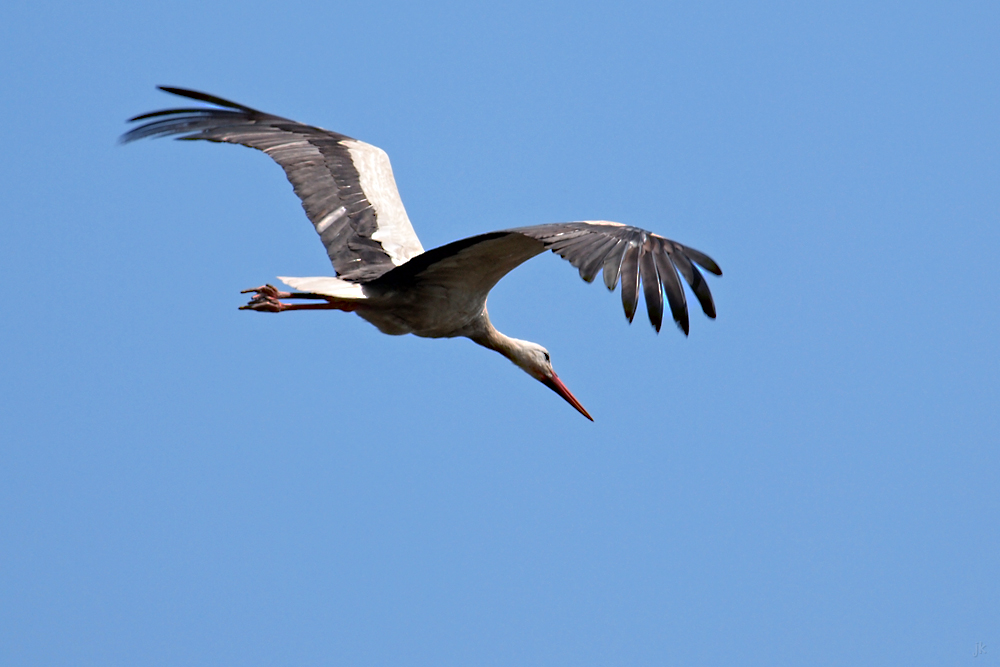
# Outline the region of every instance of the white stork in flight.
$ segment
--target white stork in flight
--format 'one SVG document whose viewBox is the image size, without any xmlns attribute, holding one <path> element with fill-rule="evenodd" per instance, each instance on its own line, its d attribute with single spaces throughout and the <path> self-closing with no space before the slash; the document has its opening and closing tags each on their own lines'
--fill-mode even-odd
<svg viewBox="0 0 1000 667">
<path fill-rule="evenodd" d="M 605 221 L 564 222 L 516 228 L 477 235 L 424 251 L 404 210 L 385 151 L 347 136 L 266 113 L 204 93 L 162 86 L 163 91 L 216 106 L 176 108 L 139 115 L 129 121 L 147 121 L 123 134 L 122 143 L 148 137 L 176 135 L 178 139 L 238 144 L 263 151 L 281 166 L 326 249 L 338 277 L 279 277 L 296 291 L 286 292 L 269 285 L 243 291 L 254 295 L 244 309 L 268 312 L 327 309 L 354 312 L 384 333 L 435 338 L 464 336 L 501 354 L 561 396 L 585 417 L 594 420 L 554 372 L 548 351 L 534 343 L 507 337 L 492 326 L 486 308 L 488 293 L 503 276 L 527 260 L 549 249 L 569 261 L 589 283 L 603 270 L 604 284 L 613 291 L 620 277 L 624 312 L 630 323 L 635 315 L 641 283 L 650 321 L 658 332 L 662 321 L 664 291 L 675 323 L 687 335 L 689 328 L 686 300 L 679 274 L 687 282 L 708 318 L 716 317 L 710 290 L 697 266 L 721 276 L 717 263 L 701 252 L 636 227 Z M 307 302 L 286 303 L 289 298 Z"/>
</svg>

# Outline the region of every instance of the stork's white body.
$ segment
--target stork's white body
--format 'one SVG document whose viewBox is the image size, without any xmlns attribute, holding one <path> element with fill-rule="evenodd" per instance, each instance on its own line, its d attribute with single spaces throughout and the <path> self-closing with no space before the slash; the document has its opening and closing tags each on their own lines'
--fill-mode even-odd
<svg viewBox="0 0 1000 667">
<path fill-rule="evenodd" d="M 613 290 L 621 277 L 622 301 L 629 322 L 634 316 L 641 285 L 651 323 L 659 332 L 665 292 L 674 320 L 687 335 L 689 324 L 682 275 L 710 318 L 716 316 L 712 297 L 697 266 L 721 276 L 717 263 L 703 253 L 638 228 L 607 221 L 568 222 L 517 228 L 473 236 L 425 252 L 403 208 L 387 154 L 378 148 L 343 135 L 268 114 L 213 96 L 184 89 L 162 88 L 168 92 L 218 106 L 174 109 L 137 116 L 133 121 L 153 119 L 123 135 L 125 142 L 153 135 L 239 144 L 264 151 L 284 169 L 325 247 L 338 277 L 281 277 L 295 292 L 281 292 L 268 285 L 246 291 L 256 293 L 244 309 L 272 312 L 307 309 L 330 309 L 354 312 L 387 334 L 441 338 L 463 336 L 504 355 L 524 370 L 557 392 L 587 418 L 591 417 L 554 374 L 548 352 L 536 344 L 504 336 L 491 325 L 485 303 L 491 289 L 505 274 L 532 257 L 550 249 L 572 263 L 588 283 L 602 270 L 607 288 Z M 310 303 L 285 303 L 282 299 L 304 300 Z"/>
</svg>

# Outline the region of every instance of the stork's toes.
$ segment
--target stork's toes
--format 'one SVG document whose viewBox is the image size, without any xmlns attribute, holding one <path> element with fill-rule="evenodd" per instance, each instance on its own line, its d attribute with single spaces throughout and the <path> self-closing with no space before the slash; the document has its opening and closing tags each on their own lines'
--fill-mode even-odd
<svg viewBox="0 0 1000 667">
<path fill-rule="evenodd" d="M 241 292 L 242 294 L 253 293 L 259 296 L 263 296 L 276 299 L 287 298 L 291 297 L 291 293 L 280 291 L 272 285 L 268 284 L 260 287 L 243 290 Z"/>
<path fill-rule="evenodd" d="M 281 292 L 272 285 L 268 284 L 260 287 L 241 291 L 241 293 L 253 293 L 254 295 L 246 305 L 240 307 L 241 310 L 253 310 L 263 312 L 279 312 L 284 309 L 284 304 L 281 303 L 279 299 L 290 295 L 289 293 Z"/>
<path fill-rule="evenodd" d="M 261 312 L 281 312 L 283 305 L 279 300 L 268 297 L 256 296 L 245 305 L 238 308 L 241 310 L 253 310 Z"/>
</svg>

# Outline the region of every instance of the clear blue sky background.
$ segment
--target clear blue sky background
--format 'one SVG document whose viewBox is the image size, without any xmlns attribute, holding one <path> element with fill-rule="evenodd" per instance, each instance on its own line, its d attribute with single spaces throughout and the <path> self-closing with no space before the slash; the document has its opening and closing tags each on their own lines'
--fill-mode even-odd
<svg viewBox="0 0 1000 667">
<path fill-rule="evenodd" d="M 62 2 L 7 0 L 0 11 L 0 106 L 3 118 L 0 371 L 0 665 L 921 665 L 1000 664 L 1000 362 L 1000 6 L 993 2 L 682 3 Z M 642 226 L 710 253 L 726 272 L 712 280 L 719 320 L 694 315 L 689 339 L 668 325 L 657 337 L 641 312 L 628 327 L 618 298 L 548 254 L 511 273 L 492 294 L 490 312 L 501 331 L 548 346 L 562 378 L 597 419 L 593 424 L 504 359 L 469 342 L 387 337 L 347 313 L 240 313 L 241 290 L 283 275 L 319 275 L 331 269 L 282 172 L 261 154 L 237 147 L 163 141 L 117 146 L 127 116 L 176 104 L 156 84 L 192 87 L 363 139 L 388 150 L 410 216 L 426 248 L 492 229 L 572 219 L 611 219 Z"/>
</svg>

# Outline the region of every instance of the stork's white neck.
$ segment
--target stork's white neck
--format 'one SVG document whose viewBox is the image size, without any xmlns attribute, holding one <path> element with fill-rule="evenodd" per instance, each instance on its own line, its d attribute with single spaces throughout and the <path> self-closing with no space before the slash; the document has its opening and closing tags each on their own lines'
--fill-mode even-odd
<svg viewBox="0 0 1000 667">
<path fill-rule="evenodd" d="M 482 315 L 473 322 L 466 336 L 481 346 L 497 351 L 511 359 L 512 350 L 516 347 L 516 340 L 501 333 L 493 326 L 489 318 L 487 310 L 484 305 Z"/>
<path fill-rule="evenodd" d="M 544 349 L 536 344 L 507 336 L 497 330 L 491 323 L 485 307 L 482 316 L 475 321 L 467 336 L 476 343 L 498 352 L 534 377 L 538 378 L 547 374 L 542 366 L 539 354 L 545 354 Z"/>
</svg>

